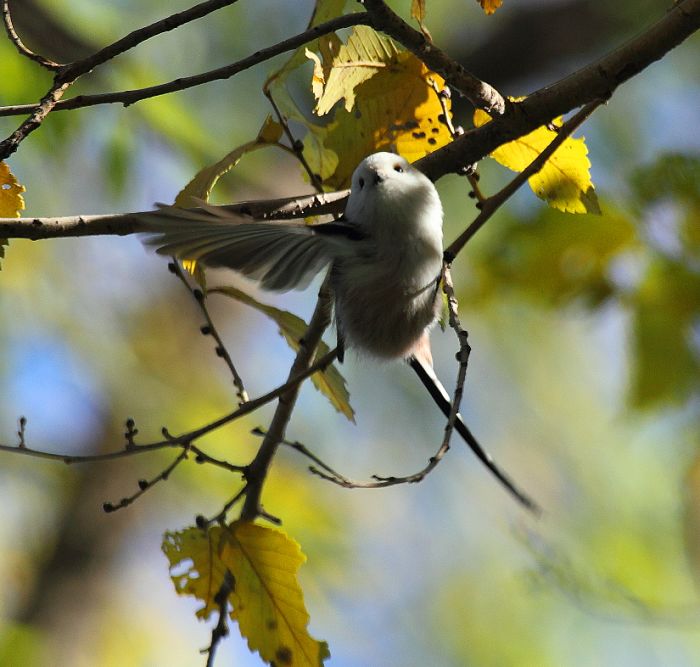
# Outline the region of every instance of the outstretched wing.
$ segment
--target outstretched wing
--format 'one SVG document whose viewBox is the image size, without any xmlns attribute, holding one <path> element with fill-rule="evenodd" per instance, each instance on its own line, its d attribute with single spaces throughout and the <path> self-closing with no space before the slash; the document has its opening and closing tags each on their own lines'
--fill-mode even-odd
<svg viewBox="0 0 700 667">
<path fill-rule="evenodd" d="M 140 218 L 147 232 L 146 244 L 156 247 L 158 253 L 185 259 L 196 260 L 208 266 L 232 268 L 249 277 L 259 279 L 265 289 L 281 291 L 306 287 L 313 277 L 332 261 L 353 250 L 348 245 L 363 238 L 356 227 L 343 223 L 330 223 L 315 225 L 285 222 L 259 222 L 218 211 L 213 207 L 208 207 L 200 212 L 162 206 L 160 211 Z"/>
</svg>

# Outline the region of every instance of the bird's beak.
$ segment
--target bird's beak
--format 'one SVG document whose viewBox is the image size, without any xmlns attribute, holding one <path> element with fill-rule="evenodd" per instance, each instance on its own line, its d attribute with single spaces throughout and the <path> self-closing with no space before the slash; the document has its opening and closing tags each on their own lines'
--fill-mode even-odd
<svg viewBox="0 0 700 667">
<path fill-rule="evenodd" d="M 375 172 L 373 178 L 373 183 L 376 185 L 382 182 L 385 178 L 384 174 L 381 172 Z"/>
</svg>

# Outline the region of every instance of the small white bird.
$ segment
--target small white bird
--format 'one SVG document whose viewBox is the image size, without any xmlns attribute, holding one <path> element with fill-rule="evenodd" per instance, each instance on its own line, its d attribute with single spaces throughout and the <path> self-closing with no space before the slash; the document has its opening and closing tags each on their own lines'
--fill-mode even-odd
<svg viewBox="0 0 700 667">
<path fill-rule="evenodd" d="M 262 287 L 273 291 L 304 287 L 325 267 L 329 265 L 334 293 L 339 356 L 342 362 L 345 346 L 381 359 L 407 359 L 444 413 L 449 416 L 451 405 L 449 396 L 433 372 L 428 333 L 440 310 L 439 288 L 443 261 L 442 230 L 443 211 L 439 196 L 432 182 L 402 157 L 382 151 L 365 158 L 353 172 L 351 191 L 342 220 L 315 225 L 281 222 L 258 222 L 224 213 L 218 214 L 167 208 L 142 220 L 150 231 L 147 244 L 157 247 L 157 253 L 198 261 L 209 266 L 231 268 L 261 281 Z M 484 451 L 459 416 L 455 428 L 480 459 L 524 506 L 534 510 L 537 506 L 511 482 Z"/>
</svg>

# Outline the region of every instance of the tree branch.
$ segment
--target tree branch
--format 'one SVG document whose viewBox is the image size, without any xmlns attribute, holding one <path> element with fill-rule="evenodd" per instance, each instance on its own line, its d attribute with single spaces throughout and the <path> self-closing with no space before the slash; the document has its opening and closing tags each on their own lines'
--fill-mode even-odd
<svg viewBox="0 0 700 667">
<path fill-rule="evenodd" d="M 166 32 L 236 1 L 237 0 L 208 0 L 201 4 L 135 31 L 88 57 L 60 67 L 56 71 L 53 84 L 37 106 L 32 107 L 31 114 L 13 133 L 0 143 L 0 160 L 4 159 L 16 151 L 20 143 L 32 132 L 40 127 L 47 115 L 54 109 L 65 92 L 79 77 L 89 72 L 99 65 L 128 50 L 158 34 Z M 6 26 L 9 18 L 9 13 L 5 13 Z"/>
<path fill-rule="evenodd" d="M 88 236 L 117 235 L 121 236 L 148 231 L 139 217 L 156 212 L 152 210 L 132 213 L 96 215 L 83 215 L 54 217 L 0 218 L 0 238 L 21 238 L 33 240 Z M 248 216 L 260 220 L 282 220 L 337 213 L 343 211 L 349 190 L 330 193 L 305 195 L 273 199 L 244 201 L 234 204 L 219 207 L 233 214 Z M 192 211 L 201 211 L 196 208 Z"/>
<path fill-rule="evenodd" d="M 269 467 L 279 445 L 284 440 L 286 428 L 295 405 L 299 389 L 299 383 L 295 383 L 288 391 L 281 394 L 272 422 L 255 457 L 249 466 L 246 476 L 248 486 L 244 503 L 241 513 L 241 520 L 253 521 L 262 512 L 260 498 Z M 318 301 L 301 345 L 289 373 L 290 379 L 307 372 L 316 352 L 317 347 L 323 333 L 330 323 L 332 305 L 332 294 L 327 276 L 319 291 Z M 337 348 L 325 357 L 332 356 L 329 362 L 337 357 Z"/>
<path fill-rule="evenodd" d="M 526 134 L 556 117 L 595 100 L 608 99 L 620 85 L 640 72 L 680 44 L 700 28 L 700 0 L 678 0 L 664 17 L 646 31 L 611 53 L 554 84 L 540 89 L 522 101 L 514 104 L 509 112 L 478 128 L 466 132 L 464 136 L 418 161 L 415 165 L 435 181 L 447 173 L 457 173 L 462 168 L 478 161 L 501 145 Z"/>
<path fill-rule="evenodd" d="M 14 45 L 19 53 L 23 56 L 37 63 L 48 70 L 53 71 L 60 69 L 63 65 L 52 61 L 40 55 L 35 53 L 25 46 L 14 27 L 9 6 L 9 0 L 2 0 L 2 12 L 5 29 L 9 39 Z"/>
<path fill-rule="evenodd" d="M 372 18 L 372 27 L 390 36 L 415 55 L 431 69 L 444 77 L 447 84 L 465 96 L 474 106 L 499 115 L 505 113 L 508 103 L 498 91 L 487 83 L 480 80 L 428 40 L 424 34 L 416 30 L 405 22 L 387 6 L 383 0 L 360 0 Z"/>
<path fill-rule="evenodd" d="M 119 103 L 126 106 L 142 100 L 190 88 L 214 81 L 229 78 L 243 71 L 283 53 L 293 50 L 323 35 L 345 28 L 370 22 L 370 17 L 363 12 L 339 17 L 308 29 L 301 33 L 255 53 L 232 64 L 192 76 L 179 78 L 165 83 L 138 89 L 91 95 L 76 96 L 72 99 L 54 103 L 53 107 L 56 111 L 80 108 L 102 104 Z M 0 107 L 0 116 L 20 115 L 37 110 L 37 105 L 30 104 Z"/>
</svg>

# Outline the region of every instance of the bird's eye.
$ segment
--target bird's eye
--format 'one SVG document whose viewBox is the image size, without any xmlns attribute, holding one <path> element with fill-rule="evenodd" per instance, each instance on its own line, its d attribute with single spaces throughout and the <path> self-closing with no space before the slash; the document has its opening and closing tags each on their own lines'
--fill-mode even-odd
<svg viewBox="0 0 700 667">
<path fill-rule="evenodd" d="M 403 167 L 399 164 L 397 164 L 394 166 L 394 170 L 399 173 L 403 173 L 404 171 Z"/>
<path fill-rule="evenodd" d="M 364 186 L 364 182 L 365 184 L 364 178 L 360 177 L 358 181 L 360 189 L 362 189 Z"/>
</svg>

